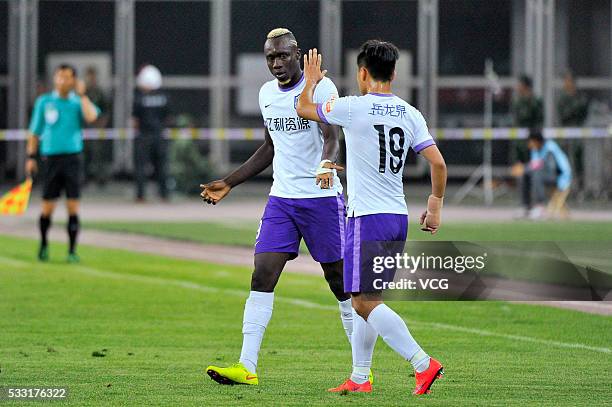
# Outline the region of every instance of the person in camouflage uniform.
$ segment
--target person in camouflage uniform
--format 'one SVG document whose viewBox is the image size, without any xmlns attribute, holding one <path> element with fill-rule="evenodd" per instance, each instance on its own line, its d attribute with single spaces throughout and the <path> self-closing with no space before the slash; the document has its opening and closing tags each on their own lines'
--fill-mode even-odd
<svg viewBox="0 0 612 407">
<path fill-rule="evenodd" d="M 543 104 L 542 99 L 534 95 L 532 85 L 532 79 L 524 75 L 520 77 L 516 90 L 518 95 L 516 99 L 513 103 L 512 109 L 515 127 L 534 128 L 539 128 L 543 126 L 544 119 L 543 110 Z"/>
<path fill-rule="evenodd" d="M 513 125 L 516 127 L 534 129 L 542 128 L 544 121 L 543 106 L 543 102 L 541 98 L 535 96 L 533 90 L 533 84 L 531 78 L 523 74 L 519 79 L 516 89 L 517 96 L 512 105 Z M 511 161 L 519 161 L 524 163 L 528 161 L 528 151 L 522 143 L 513 142 L 511 145 Z"/>
<path fill-rule="evenodd" d="M 99 187 L 104 187 L 110 178 L 111 166 L 113 152 L 112 151 L 113 144 L 112 140 L 90 140 L 85 143 L 85 174 L 88 181 L 95 181 Z M 85 81 L 87 88 L 86 94 L 92 102 L 101 109 L 101 113 L 98 118 L 91 126 L 97 128 L 107 128 L 110 120 L 110 104 L 104 92 L 98 83 L 97 69 L 91 66 L 85 70 Z"/>
<path fill-rule="evenodd" d="M 588 114 L 589 102 L 586 96 L 582 93 L 578 92 L 573 74 L 571 72 L 567 72 L 564 77 L 564 84 L 562 93 L 557 102 L 558 115 L 560 124 L 564 127 L 581 127 L 585 124 Z M 565 140 L 562 144 L 568 152 L 568 154 L 577 174 L 578 188 L 582 183 L 582 178 L 584 166 L 583 163 L 583 140 L 575 139 L 577 140 Z"/>
<path fill-rule="evenodd" d="M 578 92 L 572 72 L 567 72 L 564 77 L 564 85 L 562 93 L 558 101 L 558 111 L 560 123 L 564 127 L 581 127 L 585 123 L 588 112 L 588 100 L 584 94 Z"/>
</svg>

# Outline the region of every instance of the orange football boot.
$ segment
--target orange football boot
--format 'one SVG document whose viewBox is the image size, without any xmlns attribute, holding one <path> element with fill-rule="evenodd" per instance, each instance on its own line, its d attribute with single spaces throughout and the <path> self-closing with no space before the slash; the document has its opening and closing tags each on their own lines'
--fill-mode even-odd
<svg viewBox="0 0 612 407">
<path fill-rule="evenodd" d="M 441 378 L 444 373 L 443 367 L 440 362 L 433 358 L 430 358 L 430 363 L 428 369 L 420 373 L 415 372 L 415 376 L 416 386 L 413 392 L 414 395 L 419 395 L 426 394 L 430 393 L 430 389 L 435 380 Z"/>
<path fill-rule="evenodd" d="M 328 389 L 329 392 L 340 392 L 344 391 L 353 392 L 363 392 L 370 393 L 372 390 L 372 386 L 369 380 L 361 384 L 354 383 L 351 379 L 347 379 L 344 383 L 339 386 L 335 388 Z"/>
</svg>

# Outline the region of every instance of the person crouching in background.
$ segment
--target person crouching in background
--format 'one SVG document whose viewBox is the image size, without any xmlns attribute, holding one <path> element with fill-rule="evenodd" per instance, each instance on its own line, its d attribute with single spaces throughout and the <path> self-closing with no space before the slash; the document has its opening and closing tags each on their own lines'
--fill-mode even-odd
<svg viewBox="0 0 612 407">
<path fill-rule="evenodd" d="M 549 139 L 545 140 L 540 130 L 531 130 L 526 143 L 530 153 L 529 162 L 525 165 L 521 163 L 514 165 L 511 172 L 513 176 L 522 178 L 522 203 L 524 207 L 524 217 L 534 220 L 542 219 L 546 215 L 551 218 L 568 218 L 568 212 L 565 202 L 569 193 L 572 180 L 572 170 L 567 156 L 555 141 Z M 553 192 L 546 208 L 547 192 L 548 187 L 554 187 Z"/>
</svg>

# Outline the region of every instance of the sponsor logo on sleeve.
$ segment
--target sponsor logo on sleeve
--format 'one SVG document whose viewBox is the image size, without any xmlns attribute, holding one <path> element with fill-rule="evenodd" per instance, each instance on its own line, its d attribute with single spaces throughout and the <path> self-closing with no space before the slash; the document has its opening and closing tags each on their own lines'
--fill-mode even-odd
<svg viewBox="0 0 612 407">
<path fill-rule="evenodd" d="M 337 99 L 336 96 L 332 96 L 324 105 L 324 109 L 325 113 L 330 113 L 332 110 L 334 106 Z"/>
</svg>

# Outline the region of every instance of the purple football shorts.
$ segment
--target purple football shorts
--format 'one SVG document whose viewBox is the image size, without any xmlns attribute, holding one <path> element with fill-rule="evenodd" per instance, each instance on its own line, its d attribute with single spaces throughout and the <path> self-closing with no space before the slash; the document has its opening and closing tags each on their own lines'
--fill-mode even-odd
<svg viewBox="0 0 612 407">
<path fill-rule="evenodd" d="M 386 270 L 380 274 L 374 273 L 373 266 L 373 258 L 377 256 L 394 256 L 398 253 L 402 253 L 407 236 L 408 228 L 408 216 L 397 214 L 374 214 L 357 217 L 349 217 L 347 222 L 346 241 L 344 252 L 344 286 L 345 292 L 375 292 L 374 279 L 380 279 L 387 281 L 393 281 L 394 269 Z"/>
<path fill-rule="evenodd" d="M 338 261 L 343 258 L 345 238 L 345 207 L 343 194 L 338 196 L 314 198 L 285 198 L 270 196 L 260 223 L 256 238 L 255 253 L 274 252 L 291 253 L 291 260 L 298 256 L 300 243 L 303 238 L 310 253 L 314 260 L 321 263 L 329 263 Z"/>
</svg>

